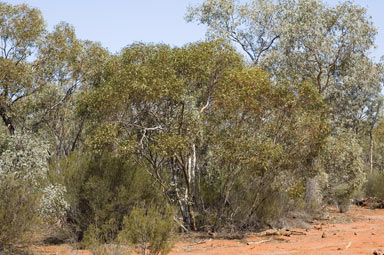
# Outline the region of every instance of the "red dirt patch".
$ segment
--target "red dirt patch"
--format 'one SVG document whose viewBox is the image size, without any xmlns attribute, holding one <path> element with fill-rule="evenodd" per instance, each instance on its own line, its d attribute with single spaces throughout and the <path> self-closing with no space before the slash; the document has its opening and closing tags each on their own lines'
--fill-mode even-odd
<svg viewBox="0 0 384 255">
<path fill-rule="evenodd" d="M 299 232 L 305 232 L 307 235 L 271 236 L 266 236 L 260 237 L 256 234 L 251 234 L 247 237 L 243 239 L 233 240 L 224 240 L 216 238 L 210 238 L 191 241 L 191 238 L 187 238 L 176 245 L 170 254 L 175 255 L 241 255 L 248 254 L 257 255 L 261 254 L 278 255 L 282 254 L 293 255 L 308 255 L 357 254 L 373 254 L 374 251 L 384 247 L 384 209 L 372 210 L 365 208 L 353 206 L 349 212 L 345 214 L 340 214 L 332 210 L 330 220 L 321 223 L 317 222 L 312 229 L 307 231 L 303 230 L 296 230 Z M 77 254 L 88 255 L 92 253 L 85 251 L 70 251 L 67 246 L 36 246 L 32 248 L 38 255 L 69 254 Z"/>
</svg>

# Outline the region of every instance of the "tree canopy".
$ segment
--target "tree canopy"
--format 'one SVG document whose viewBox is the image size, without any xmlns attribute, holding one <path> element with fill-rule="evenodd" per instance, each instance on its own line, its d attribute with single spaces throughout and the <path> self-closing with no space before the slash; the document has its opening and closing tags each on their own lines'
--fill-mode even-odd
<svg viewBox="0 0 384 255">
<path fill-rule="evenodd" d="M 376 30 L 364 8 L 346 0 L 332 7 L 319 0 L 251 0 L 246 2 L 231 0 L 205 0 L 202 4 L 188 9 L 187 21 L 195 21 L 208 26 L 207 40 L 178 47 L 162 44 L 140 42 L 130 44 L 114 55 L 97 43 L 77 38 L 75 28 L 62 21 L 49 32 L 39 10 L 25 5 L 0 4 L 0 114 L 4 123 L 0 128 L 0 193 L 0 226 L 15 226 L 7 216 L 14 206 L 21 205 L 30 216 L 17 211 L 17 215 L 28 223 L 37 218 L 58 220 L 76 239 L 85 243 L 112 242 L 122 236 L 145 249 L 148 241 L 152 247 L 162 247 L 169 252 L 169 245 L 164 244 L 173 234 L 162 232 L 160 225 L 172 232 L 176 224 L 181 231 L 232 231 L 257 230 L 266 226 L 283 227 L 280 219 L 296 209 L 314 214 L 321 213 L 324 204 L 335 203 L 343 212 L 355 192 L 361 190 L 368 174 L 382 170 L 383 131 L 381 86 L 383 81 L 383 65 L 372 60 L 369 53 L 374 44 Z M 28 224 L 19 231 L 0 236 L 0 249 L 32 225 Z M 159 226 L 149 229 L 148 225 L 154 224 L 148 214 L 159 220 Z M 141 241 L 132 233 L 144 234 Z"/>
</svg>

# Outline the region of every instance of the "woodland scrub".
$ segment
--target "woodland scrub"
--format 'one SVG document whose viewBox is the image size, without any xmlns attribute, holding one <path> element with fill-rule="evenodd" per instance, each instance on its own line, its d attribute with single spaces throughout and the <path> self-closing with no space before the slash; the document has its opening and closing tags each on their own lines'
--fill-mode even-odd
<svg viewBox="0 0 384 255">
<path fill-rule="evenodd" d="M 4 124 L 0 129 L 0 189 L 3 195 L 0 199 L 0 243 L 9 243 L 28 229 L 35 218 L 59 220 L 81 243 L 112 243 L 125 234 L 128 242 L 147 248 L 155 254 L 168 252 L 173 231 L 250 231 L 273 225 L 290 212 L 300 210 L 316 214 L 327 204 L 336 203 L 345 212 L 354 191 L 360 190 L 367 173 L 382 169 L 383 127 L 381 119 L 382 97 L 380 93 L 383 77 L 382 63 L 374 63 L 368 54 L 374 43 L 376 31 L 365 9 L 350 2 L 344 2 L 331 7 L 318 0 L 254 0 L 244 4 L 229 0 L 206 0 L 200 5 L 189 8 L 186 19 L 207 25 L 209 40 L 175 47 L 163 44 L 137 43 L 129 45 L 114 55 L 97 43 L 78 39 L 72 25 L 62 22 L 47 32 L 41 12 L 26 5 L 0 4 L 0 45 L 0 114 Z M 15 219 L 7 218 L 17 203 L 22 205 L 23 213 L 16 211 Z M 18 233 L 10 233 L 10 229 L 20 229 Z M 15 228 L 14 222 L 25 224 Z M 237 52 L 236 44 L 244 51 Z M 160 219 L 154 223 L 150 217 Z"/>
</svg>

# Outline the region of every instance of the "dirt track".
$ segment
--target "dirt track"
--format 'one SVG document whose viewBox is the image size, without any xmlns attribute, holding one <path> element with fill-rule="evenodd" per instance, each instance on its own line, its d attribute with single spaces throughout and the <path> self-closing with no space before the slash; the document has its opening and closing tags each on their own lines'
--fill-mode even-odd
<svg viewBox="0 0 384 255">
<path fill-rule="evenodd" d="M 373 251 L 384 247 L 384 210 L 371 210 L 366 208 L 356 207 L 352 207 L 350 211 L 346 214 L 340 214 L 335 212 L 331 212 L 331 220 L 324 222 L 321 226 L 319 222 L 312 228 L 307 231 L 303 230 L 296 230 L 299 232 L 305 233 L 305 235 L 277 236 L 265 236 L 259 237 L 255 235 L 239 240 L 204 239 L 199 241 L 180 242 L 176 245 L 170 255 L 238 255 L 251 254 L 256 255 L 260 254 L 276 255 L 280 254 L 299 255 L 365 254 L 373 254 Z M 38 247 L 42 254 L 63 254 L 63 247 Z M 88 252 L 82 252 L 76 251 L 71 254 L 89 254 Z"/>
</svg>

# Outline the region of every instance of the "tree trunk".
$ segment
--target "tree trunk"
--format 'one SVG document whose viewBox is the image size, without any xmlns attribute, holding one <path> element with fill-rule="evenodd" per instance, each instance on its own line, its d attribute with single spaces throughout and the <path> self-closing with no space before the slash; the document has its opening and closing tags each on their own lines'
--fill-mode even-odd
<svg viewBox="0 0 384 255">
<path fill-rule="evenodd" d="M 316 213 L 320 211 L 321 205 L 322 197 L 319 185 L 319 182 L 318 177 L 307 177 L 306 180 L 306 184 L 305 201 L 306 203 L 307 209 L 313 213 Z"/>
<path fill-rule="evenodd" d="M 372 175 L 373 171 L 373 145 L 374 147 L 373 141 L 373 137 L 372 130 L 370 130 L 370 153 L 369 157 L 370 163 L 370 172 Z"/>
<path fill-rule="evenodd" d="M 15 128 L 14 127 L 11 119 L 7 114 L 4 108 L 2 107 L 0 107 L 0 114 L 11 135 L 14 135 L 15 131 Z"/>
<path fill-rule="evenodd" d="M 192 172 L 192 160 L 189 156 L 187 166 L 184 165 L 183 168 L 184 177 L 186 184 L 185 199 L 189 217 L 189 222 L 190 228 L 192 231 L 196 231 L 196 226 L 194 214 L 193 209 L 193 204 L 192 187 L 191 182 L 192 182 L 191 178 Z"/>
</svg>

